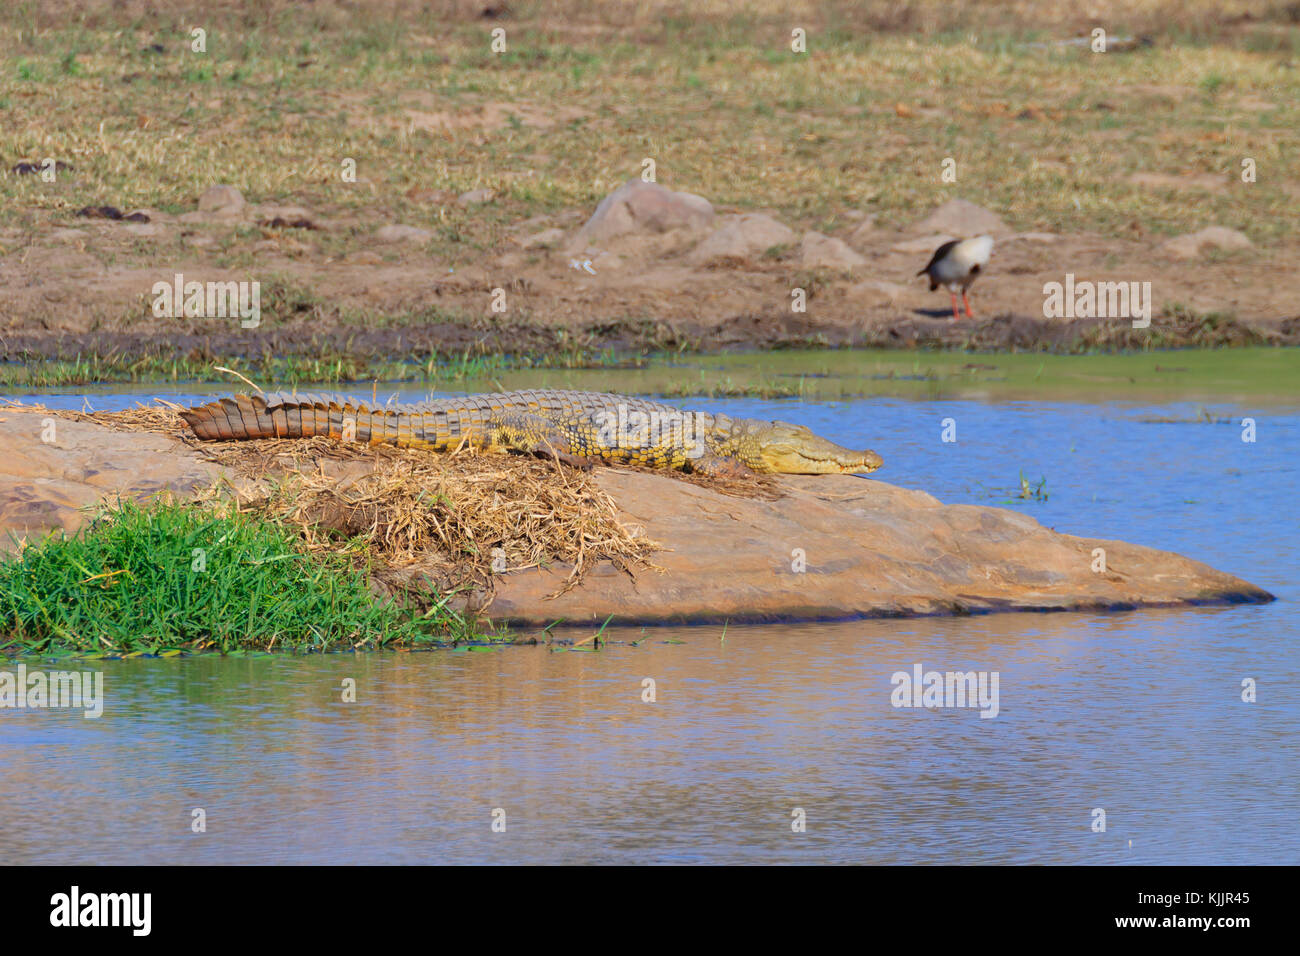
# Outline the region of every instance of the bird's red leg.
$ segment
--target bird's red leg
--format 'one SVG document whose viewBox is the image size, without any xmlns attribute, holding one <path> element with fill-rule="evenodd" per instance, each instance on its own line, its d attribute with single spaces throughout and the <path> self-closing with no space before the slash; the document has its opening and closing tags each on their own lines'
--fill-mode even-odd
<svg viewBox="0 0 1300 956">
<path fill-rule="evenodd" d="M 967 317 L 973 319 L 973 313 L 972 313 L 966 290 L 963 290 L 963 294 L 962 296 L 965 307 Z"/>
<path fill-rule="evenodd" d="M 956 294 L 950 291 L 954 320 L 960 320 L 960 315 L 958 310 Z"/>
</svg>

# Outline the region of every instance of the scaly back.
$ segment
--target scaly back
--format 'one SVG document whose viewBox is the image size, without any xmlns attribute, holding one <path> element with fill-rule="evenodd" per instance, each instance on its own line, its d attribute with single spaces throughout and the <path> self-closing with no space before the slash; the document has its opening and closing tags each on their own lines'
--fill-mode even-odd
<svg viewBox="0 0 1300 956">
<path fill-rule="evenodd" d="M 347 437 L 362 443 L 382 443 L 447 451 L 464 442 L 477 443 L 490 429 L 520 412 L 535 415 L 555 423 L 602 422 L 621 413 L 680 413 L 670 405 L 627 396 L 596 392 L 547 389 L 482 394 L 379 406 L 338 394 L 276 392 L 264 395 L 237 394 L 180 413 L 198 438 L 206 440 L 231 440 L 264 438 Z"/>
</svg>

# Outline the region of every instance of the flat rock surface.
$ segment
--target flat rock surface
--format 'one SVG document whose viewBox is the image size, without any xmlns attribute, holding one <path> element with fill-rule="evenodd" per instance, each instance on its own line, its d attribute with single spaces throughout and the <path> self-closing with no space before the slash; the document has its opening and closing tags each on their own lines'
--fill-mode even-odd
<svg viewBox="0 0 1300 956">
<path fill-rule="evenodd" d="M 96 424 L 0 407 L 0 552 L 12 550 L 15 538 L 37 539 L 57 527 L 72 532 L 87 520 L 81 509 L 118 493 L 142 500 L 167 489 L 181 494 L 210 485 L 220 473 L 218 468 L 197 458 L 188 448 L 166 435 L 114 432 Z"/>
<path fill-rule="evenodd" d="M 983 506 L 945 505 L 926 493 L 853 476 L 783 476 L 777 479 L 786 496 L 773 500 L 729 497 L 670 477 L 610 470 L 599 472 L 599 482 L 619 503 L 627 519 L 643 526 L 650 537 L 672 549 L 652 556 L 664 573 L 638 570 L 635 582 L 609 566 L 592 570 L 579 588 L 548 602 L 542 599 L 560 586 L 562 572 L 533 570 L 506 575 L 488 612 L 495 618 L 543 626 L 562 617 L 571 623 L 601 623 L 611 613 L 620 623 L 731 622 L 964 613 L 1007 610 L 1098 610 L 1195 603 L 1267 600 L 1271 596 L 1249 583 L 1177 554 L 1131 544 L 1057 534 L 1017 511 Z M 1094 548 L 1105 549 L 1106 573 L 1093 572 Z"/>
</svg>

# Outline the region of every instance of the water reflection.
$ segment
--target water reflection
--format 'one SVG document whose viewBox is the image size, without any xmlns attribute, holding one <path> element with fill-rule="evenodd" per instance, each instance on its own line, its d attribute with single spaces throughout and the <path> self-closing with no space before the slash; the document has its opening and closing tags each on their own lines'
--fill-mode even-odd
<svg viewBox="0 0 1300 956">
<path fill-rule="evenodd" d="M 678 629 L 592 653 L 528 648 L 468 653 L 380 654 L 299 659 L 106 662 L 107 713 L 98 721 L 58 712 L 8 712 L 0 723 L 0 752 L 5 753 L 0 851 L 7 862 L 722 862 L 1295 862 L 1300 856 L 1296 819 L 1297 660 L 1253 651 L 1251 635 L 1277 624 L 1272 607 L 1154 611 L 1123 615 L 1018 615 L 735 629 Z M 936 670 L 999 671 L 1001 716 L 983 721 L 975 710 L 894 709 L 889 676 L 917 663 Z M 1256 675 L 1267 688 L 1256 705 L 1241 703 L 1237 675 Z M 1107 809 L 1108 832 L 1089 831 L 1092 808 Z M 205 808 L 208 832 L 189 832 L 193 807 Z M 343 678 L 357 680 L 357 703 L 341 703 Z M 794 807 L 807 812 L 807 833 L 790 832 Z M 491 832 L 493 808 L 506 812 L 506 833 Z M 656 681 L 657 702 L 641 701 L 645 677 Z M 610 635 L 625 643 L 645 637 L 627 629 Z"/>
</svg>

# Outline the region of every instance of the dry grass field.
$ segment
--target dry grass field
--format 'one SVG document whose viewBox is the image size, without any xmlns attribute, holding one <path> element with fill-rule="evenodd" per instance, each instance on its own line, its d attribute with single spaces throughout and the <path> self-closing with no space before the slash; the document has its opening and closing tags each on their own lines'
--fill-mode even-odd
<svg viewBox="0 0 1300 956">
<path fill-rule="evenodd" d="M 327 329 L 330 354 L 386 328 L 410 331 L 370 346 L 406 355 L 503 347 L 706 346 L 719 323 L 760 344 L 855 341 L 856 330 L 940 319 L 947 300 L 911 278 L 925 255 L 895 250 L 907 227 L 947 200 L 960 197 L 993 211 L 1016 233 L 1052 233 L 1055 243 L 1016 242 L 978 289 L 992 316 L 1030 316 L 1041 303 L 1043 276 L 1090 272 L 1153 281 L 1166 315 L 1231 315 L 1276 331 L 1299 314 L 1291 263 L 1300 244 L 1300 3 L 1197 0 L 1066 5 L 1043 2 L 608 3 L 426 2 L 208 3 L 202 16 L 180 2 L 17 2 L 0 15 L 0 344 L 9 358 L 112 352 L 129 358 L 180 351 L 204 360 L 286 350 Z M 640 173 L 649 158 L 661 185 L 707 197 L 719 214 L 763 211 L 794 229 L 848 240 L 869 262 L 843 274 L 802 268 L 795 249 L 778 248 L 730 270 L 691 270 L 646 252 L 591 280 L 570 270 L 563 241 L 528 243 L 549 227 L 570 236 L 608 192 Z M 243 333 L 220 323 L 161 324 L 148 313 L 151 283 L 179 271 L 196 277 L 256 278 L 264 284 L 263 327 Z M 1240 230 L 1254 246 L 1180 261 L 1154 252 L 1165 239 L 1211 226 Z M 216 183 L 237 186 L 254 212 L 232 221 L 194 216 L 199 195 Z M 818 292 L 806 322 L 777 322 L 793 283 Z M 76 216 L 87 205 L 145 211 L 149 226 Z M 389 224 L 424 230 L 417 242 L 377 243 L 375 231 Z M 14 168 L 50 159 L 62 164 L 53 183 Z M 514 297 L 507 317 L 487 311 L 494 287 Z M 862 281 L 886 283 L 886 295 L 863 298 Z M 1110 41 L 1105 54 L 1088 48 L 1097 27 Z M 792 52 L 792 30 L 805 30 L 807 52 Z M 192 29 L 204 29 L 205 53 L 192 50 Z M 484 203 L 457 200 L 473 189 L 491 193 Z M 492 52 L 493 30 L 504 30 L 505 51 Z M 953 160 L 956 182 L 942 180 L 945 159 Z M 340 174 L 354 160 L 355 182 Z"/>
</svg>

